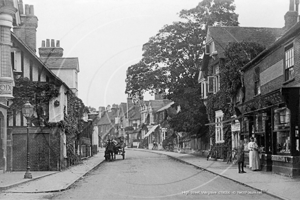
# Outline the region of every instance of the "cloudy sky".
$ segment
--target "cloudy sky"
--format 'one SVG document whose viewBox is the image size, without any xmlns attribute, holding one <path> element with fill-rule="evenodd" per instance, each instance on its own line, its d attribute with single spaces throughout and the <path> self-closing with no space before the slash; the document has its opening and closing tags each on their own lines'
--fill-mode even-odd
<svg viewBox="0 0 300 200">
<path fill-rule="evenodd" d="M 163 26 L 179 20 L 178 15 L 179 10 L 194 8 L 201 0 L 23 0 L 24 4 L 34 5 L 35 15 L 39 18 L 39 23 L 37 33 L 37 47 L 41 47 L 41 40 L 50 39 L 60 40 L 61 47 L 64 48 L 64 57 L 78 57 L 80 66 L 79 81 L 79 97 L 84 101 L 85 105 L 95 107 L 104 106 L 115 103 L 118 104 L 126 101 L 125 86 L 126 69 L 131 65 L 136 63 L 141 59 L 142 49 L 142 45 L 147 42 L 150 37 L 155 35 Z M 271 27 L 284 27 L 284 15 L 287 11 L 289 7 L 289 0 L 235 0 L 236 7 L 236 11 L 239 15 L 240 26 Z M 144 99 L 154 99 L 148 95 Z"/>
</svg>

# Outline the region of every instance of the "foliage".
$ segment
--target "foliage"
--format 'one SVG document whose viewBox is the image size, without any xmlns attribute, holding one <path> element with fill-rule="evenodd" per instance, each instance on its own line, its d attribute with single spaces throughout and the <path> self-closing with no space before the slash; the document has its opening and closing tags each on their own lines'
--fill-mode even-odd
<svg viewBox="0 0 300 200">
<path fill-rule="evenodd" d="M 36 125 L 40 125 L 41 121 L 48 121 L 49 111 L 48 105 L 51 99 L 58 97 L 59 93 L 59 86 L 52 83 L 44 82 L 34 82 L 25 77 L 26 78 L 20 78 L 15 80 L 15 86 L 13 92 L 14 99 L 12 99 L 12 103 L 8 111 L 11 115 L 13 111 L 20 112 L 24 104 L 28 101 L 33 105 L 37 116 L 33 117 L 32 122 L 36 124 Z"/>
<path fill-rule="evenodd" d="M 226 56 L 224 68 L 223 66 L 220 70 L 220 71 L 222 75 L 221 78 L 221 89 L 226 91 L 227 92 L 233 97 L 237 94 L 239 88 L 242 86 L 240 70 L 241 68 L 265 49 L 265 47 L 257 43 L 253 42 L 236 42 L 234 43 L 230 43 L 226 46 L 224 55 Z"/>
<path fill-rule="evenodd" d="M 222 25 L 223 26 L 237 26 L 239 25 L 238 18 L 238 14 L 234 13 L 235 9 L 235 5 L 233 4 L 234 0 L 202 0 L 195 8 L 188 10 L 182 10 L 180 13 L 180 17 L 187 19 L 190 21 L 195 22 L 208 26 Z"/>
<path fill-rule="evenodd" d="M 36 115 L 32 116 L 31 122 L 36 126 L 40 126 L 44 125 L 46 129 L 47 128 L 56 128 L 60 129 L 66 133 L 67 139 L 67 154 L 69 159 L 75 160 L 79 159 L 75 151 L 74 142 L 80 138 L 80 135 L 88 129 L 87 124 L 80 120 L 82 117 L 84 112 L 89 112 L 89 109 L 83 104 L 82 100 L 77 97 L 71 92 L 67 92 L 68 103 L 67 107 L 64 107 L 64 113 L 65 119 L 61 121 L 53 123 L 54 122 L 49 122 L 49 102 L 54 98 L 59 97 L 59 85 L 49 82 L 37 82 L 31 81 L 27 78 L 20 78 L 15 80 L 15 85 L 13 93 L 14 99 L 12 99 L 12 103 L 8 110 L 10 114 L 15 111 L 20 112 L 24 104 L 28 101 L 33 105 Z"/>
<path fill-rule="evenodd" d="M 237 42 L 233 43 L 230 43 L 226 46 L 224 54 L 225 56 L 225 61 L 220 63 L 220 77 L 221 87 L 220 91 L 216 94 L 208 96 L 207 103 L 207 112 L 209 121 L 214 122 L 215 120 L 215 110 L 222 110 L 224 114 L 223 120 L 228 120 L 234 115 L 233 102 L 234 97 L 237 95 L 238 91 L 242 86 L 242 76 L 240 72 L 241 68 L 261 52 L 265 49 L 262 45 L 252 42 Z M 227 151 L 231 149 L 231 133 L 229 125 L 223 124 L 223 128 L 225 144 L 222 144 L 225 150 L 221 156 L 226 157 Z M 215 130 L 214 126 L 211 126 L 209 132 L 214 144 L 215 136 Z"/>
<path fill-rule="evenodd" d="M 209 25 L 221 24 L 228 25 L 238 25 L 237 19 L 238 15 L 234 13 L 235 7 L 232 0 L 221 1 L 219 0 L 204 0 L 195 8 L 188 10 L 182 10 L 180 13 L 181 21 L 165 26 L 143 46 L 144 54 L 140 62 L 129 67 L 127 71 L 126 86 L 126 93 L 130 95 L 136 95 L 141 96 L 147 91 L 154 93 L 166 93 L 166 98 L 174 101 L 176 105 L 180 105 L 182 111 L 176 116 L 170 122 L 176 131 L 187 131 L 199 134 L 204 131 L 204 125 L 207 120 L 205 116 L 205 109 L 200 97 L 200 86 L 197 81 L 199 69 L 202 62 L 206 32 L 205 27 Z"/>
</svg>

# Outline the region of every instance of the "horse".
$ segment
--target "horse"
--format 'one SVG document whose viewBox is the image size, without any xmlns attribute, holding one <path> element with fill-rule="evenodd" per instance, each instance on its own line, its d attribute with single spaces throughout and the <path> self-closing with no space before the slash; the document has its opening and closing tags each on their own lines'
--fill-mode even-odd
<svg viewBox="0 0 300 200">
<path fill-rule="evenodd" d="M 115 144 L 111 141 L 109 140 L 107 143 L 105 153 L 105 158 L 106 162 L 107 160 L 112 161 L 114 158 L 114 154 Z"/>
</svg>

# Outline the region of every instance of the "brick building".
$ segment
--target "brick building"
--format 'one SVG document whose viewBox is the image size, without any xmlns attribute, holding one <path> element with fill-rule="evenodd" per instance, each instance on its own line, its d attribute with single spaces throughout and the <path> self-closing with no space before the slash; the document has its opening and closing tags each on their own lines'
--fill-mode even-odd
<svg viewBox="0 0 300 200">
<path fill-rule="evenodd" d="M 261 161 L 263 170 L 294 177 L 300 175 L 300 138 L 299 134 L 300 120 L 299 116 L 300 62 L 300 27 L 298 9 L 299 1 L 291 0 L 289 11 L 285 14 L 285 27 L 282 29 L 286 32 L 277 40 L 265 50 L 243 67 L 245 88 L 245 101 L 236 107 L 240 110 L 242 134 L 246 137 L 254 137 L 258 139 L 258 144 L 262 153 Z"/>
<path fill-rule="evenodd" d="M 30 83 L 50 84 L 55 85 L 59 94 L 55 97 L 51 98 L 47 104 L 39 104 L 35 97 L 35 100 L 29 99 L 35 108 L 34 119 L 38 118 L 38 109 L 42 109 L 42 114 L 47 121 L 37 123 L 31 122 L 31 126 L 29 130 L 30 145 L 29 146 L 30 157 L 29 161 L 31 170 L 59 170 L 68 166 L 67 147 L 67 136 L 63 129 L 58 127 L 59 122 L 63 122 L 74 105 L 70 100 L 71 99 L 81 102 L 75 95 L 67 84 L 54 74 L 36 54 L 36 33 L 38 25 L 38 20 L 34 13 L 34 7 L 31 5 L 25 5 L 25 10 L 22 0 L 0 0 L 0 62 L 1 66 L 0 84 L 1 90 L 0 95 L 1 99 L 0 108 L 0 124 L 1 128 L 0 151 L 0 169 L 5 171 L 22 170 L 26 170 L 26 155 L 27 151 L 26 146 L 26 126 L 27 122 L 20 109 L 15 109 L 11 110 L 14 100 L 12 87 L 17 87 L 14 85 L 18 80 L 26 78 Z M 44 127 L 44 122 L 56 124 L 57 126 L 49 127 Z M 1 88 L 11 88 L 5 90 Z M 36 91 L 31 92 L 36 93 Z"/>
<path fill-rule="evenodd" d="M 249 27 L 227 27 L 219 26 L 217 27 L 208 27 L 206 39 L 206 47 L 204 56 L 198 79 L 198 81 L 201 85 L 201 95 L 205 105 L 206 103 L 207 105 L 208 97 L 212 95 L 216 96 L 221 88 L 220 69 L 225 66 L 225 57 L 224 53 L 228 44 L 236 42 L 243 42 L 245 41 L 258 43 L 262 45 L 267 46 L 274 42 L 283 32 L 281 28 L 271 28 Z M 210 140 L 210 146 L 216 149 L 217 154 L 216 157 L 221 159 L 225 159 L 227 154 L 226 152 L 237 146 L 238 144 L 240 129 L 232 130 L 228 125 L 228 115 L 231 115 L 226 112 L 227 108 L 214 105 L 214 112 L 212 116 L 210 116 L 209 122 L 210 133 L 212 133 Z M 231 135 L 230 141 L 226 141 L 224 132 L 225 126 L 230 129 Z"/>
</svg>

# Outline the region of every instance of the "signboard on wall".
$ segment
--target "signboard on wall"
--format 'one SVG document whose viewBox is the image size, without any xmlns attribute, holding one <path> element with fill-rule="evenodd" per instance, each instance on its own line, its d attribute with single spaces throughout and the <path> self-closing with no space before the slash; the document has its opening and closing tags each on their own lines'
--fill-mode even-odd
<svg viewBox="0 0 300 200">
<path fill-rule="evenodd" d="M 240 124 L 238 120 L 235 120 L 231 125 L 231 131 L 233 132 L 240 131 Z"/>
</svg>

